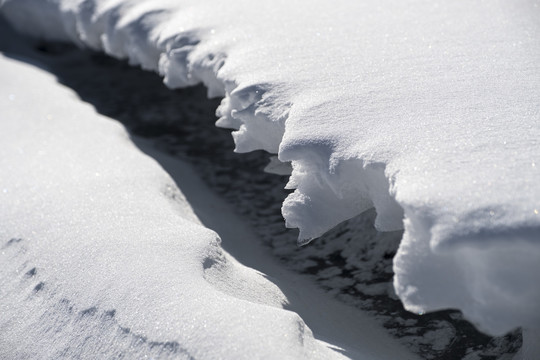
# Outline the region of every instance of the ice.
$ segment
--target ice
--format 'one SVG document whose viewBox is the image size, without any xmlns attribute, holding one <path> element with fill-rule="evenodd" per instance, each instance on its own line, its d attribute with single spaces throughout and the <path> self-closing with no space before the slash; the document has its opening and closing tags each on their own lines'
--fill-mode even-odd
<svg viewBox="0 0 540 360">
<path fill-rule="evenodd" d="M 394 264 L 396 292 L 408 309 L 419 313 L 442 308 L 457 308 L 483 330 L 498 335 L 519 326 L 536 330 L 540 325 L 540 287 L 536 278 L 540 268 L 540 192 L 538 167 L 540 124 L 540 6 L 534 1 L 366 1 L 354 3 L 342 0 L 325 3 L 275 1 L 268 3 L 241 1 L 46 1 L 7 1 L 1 11 L 21 31 L 48 38 L 77 41 L 160 73 L 170 87 L 179 87 L 204 82 L 211 96 L 225 96 L 218 110 L 218 125 L 233 128 L 237 152 L 261 149 L 278 154 L 280 161 L 293 163 L 289 187 L 296 189 L 282 205 L 287 225 L 300 228 L 300 242 L 310 241 L 333 226 L 373 206 L 377 210 L 376 226 L 381 230 L 405 229 L 404 236 Z"/>
</svg>

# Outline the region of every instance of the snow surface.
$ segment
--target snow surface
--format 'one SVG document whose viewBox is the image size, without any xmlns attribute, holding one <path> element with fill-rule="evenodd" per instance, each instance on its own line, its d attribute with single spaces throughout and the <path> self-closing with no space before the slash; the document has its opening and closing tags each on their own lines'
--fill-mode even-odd
<svg viewBox="0 0 540 360">
<path fill-rule="evenodd" d="M 256 248 L 249 232 L 225 205 L 208 192 L 188 166 L 175 159 L 161 156 L 161 165 L 173 169 L 174 181 L 157 163 L 137 149 L 120 125 L 96 113 L 92 107 L 81 102 L 73 92 L 58 84 L 52 75 L 34 65 L 0 56 L 0 106 L 2 110 L 0 138 L 0 190 L 1 244 L 0 295 L 0 358 L 102 358 L 123 357 L 230 359 L 276 358 L 291 359 L 303 358 L 338 359 L 349 357 L 360 359 L 414 358 L 373 322 L 356 311 L 324 296 L 321 292 L 292 276 L 292 282 L 282 281 L 279 285 L 290 293 L 287 297 L 266 275 L 240 264 L 224 250 L 216 233 L 204 227 L 192 207 L 214 220 L 230 242 L 251 241 L 241 248 L 270 273 L 277 268 Z M 315 338 L 303 319 L 293 310 L 298 308 L 328 342 L 339 339 L 343 343 L 331 345 Z M 175 184 L 179 183 L 196 199 L 189 202 Z M 291 275 L 282 270 L 285 280 Z"/>
<path fill-rule="evenodd" d="M 210 96 L 223 96 L 218 126 L 233 127 L 237 152 L 261 149 L 278 154 L 280 160 L 293 162 L 289 187 L 296 189 L 282 205 L 287 225 L 300 228 L 300 242 L 310 241 L 335 225 L 373 206 L 377 210 L 376 226 L 383 231 L 404 228 L 405 233 L 394 263 L 396 292 L 407 308 L 418 313 L 443 308 L 458 308 L 482 329 L 498 335 L 518 326 L 540 328 L 540 287 L 536 278 L 540 268 L 540 192 L 538 167 L 540 124 L 540 5 L 535 1 L 401 1 L 325 2 L 171 1 L 127 1 L 123 0 L 51 1 L 18 0 L 5 2 L 2 13 L 14 26 L 32 35 L 76 42 L 159 72 L 168 86 L 175 87 L 204 83 Z"/>
</svg>

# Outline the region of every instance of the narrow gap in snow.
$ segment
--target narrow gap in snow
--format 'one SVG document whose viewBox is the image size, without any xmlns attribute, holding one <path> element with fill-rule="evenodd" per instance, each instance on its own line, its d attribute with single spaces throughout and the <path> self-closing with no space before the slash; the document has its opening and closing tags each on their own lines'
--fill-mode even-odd
<svg viewBox="0 0 540 360">
<path fill-rule="evenodd" d="M 421 316 L 405 312 L 391 289 L 392 261 L 401 237 L 401 232 L 379 233 L 373 228 L 374 212 L 370 211 L 338 226 L 316 241 L 303 248 L 296 248 L 296 230 L 285 230 L 279 207 L 287 194 L 283 187 L 288 177 L 267 174 L 262 171 L 268 162 L 268 154 L 261 152 L 234 154 L 232 150 L 234 146 L 229 132 L 215 128 L 211 120 L 219 101 L 206 99 L 206 90 L 202 87 L 173 91 L 166 89 L 156 75 L 132 68 L 128 64 L 97 53 L 76 50 L 61 44 L 40 43 L 37 48 L 40 55 L 30 54 L 46 62 L 62 83 L 74 89 L 83 100 L 94 105 L 98 111 L 123 123 L 133 135 L 150 139 L 162 151 L 190 162 L 210 187 L 230 203 L 250 224 L 273 254 L 289 267 L 312 278 L 323 288 L 343 301 L 373 314 L 390 332 L 423 357 L 429 359 L 459 358 L 478 359 L 517 352 L 522 339 L 518 331 L 501 338 L 491 338 L 478 332 L 455 311 L 441 311 Z"/>
</svg>

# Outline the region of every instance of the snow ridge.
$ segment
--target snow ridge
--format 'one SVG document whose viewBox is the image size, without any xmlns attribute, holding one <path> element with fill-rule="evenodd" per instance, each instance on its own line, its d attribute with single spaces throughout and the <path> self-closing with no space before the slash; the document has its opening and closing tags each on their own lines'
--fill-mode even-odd
<svg viewBox="0 0 540 360">
<path fill-rule="evenodd" d="M 236 129 L 233 133 L 238 153 L 261 149 L 278 154 L 280 161 L 291 161 L 293 169 L 288 187 L 296 191 L 282 204 L 287 226 L 300 228 L 300 243 L 312 240 L 333 226 L 373 206 L 378 214 L 375 225 L 382 230 L 406 229 L 394 266 L 396 291 L 408 309 L 419 313 L 442 308 L 458 308 L 481 328 L 497 335 L 518 326 L 537 328 L 539 323 L 540 289 L 534 277 L 540 269 L 540 214 L 537 158 L 540 152 L 538 99 L 540 86 L 538 6 L 531 2 L 497 1 L 489 6 L 480 1 L 445 3 L 391 1 L 381 7 L 375 0 L 352 5 L 338 0 L 331 9 L 323 4 L 289 4 L 285 1 L 254 5 L 244 1 L 231 2 L 92 0 L 69 1 L 51 0 L 43 3 L 31 0 L 6 1 L 1 13 L 19 30 L 49 39 L 70 41 L 102 51 L 159 73 L 169 87 L 182 87 L 202 83 L 208 87 L 208 96 L 223 96 L 216 125 Z"/>
</svg>

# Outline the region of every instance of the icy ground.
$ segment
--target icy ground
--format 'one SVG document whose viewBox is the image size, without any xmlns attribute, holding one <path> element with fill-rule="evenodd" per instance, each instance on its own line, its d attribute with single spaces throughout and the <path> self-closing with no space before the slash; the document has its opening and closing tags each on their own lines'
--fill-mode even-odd
<svg viewBox="0 0 540 360">
<path fill-rule="evenodd" d="M 178 165 L 166 160 L 148 148 L 148 141 L 136 140 L 140 137 L 150 138 L 155 147 L 189 162 L 210 187 L 216 191 L 230 203 L 243 221 L 249 222 L 257 235 L 254 239 L 261 241 L 289 267 L 314 279 L 321 286 L 344 301 L 374 315 L 378 322 L 399 338 L 401 342 L 424 358 L 449 359 L 487 359 L 504 358 L 517 350 L 521 344 L 519 333 L 500 338 L 491 338 L 478 332 L 455 311 L 438 312 L 419 316 L 404 311 L 400 303 L 393 295 L 391 287 L 391 262 L 402 233 L 379 233 L 373 229 L 373 212 L 363 215 L 341 225 L 317 241 L 303 248 L 297 248 L 294 243 L 295 232 L 283 228 L 279 205 L 287 193 L 281 189 L 287 178 L 262 173 L 269 156 L 263 153 L 234 154 L 230 151 L 233 145 L 228 132 L 216 129 L 211 122 L 217 102 L 206 99 L 204 88 L 199 88 L 174 92 L 164 88 L 158 77 L 95 53 L 83 52 L 62 44 L 36 43 L 36 51 L 15 49 L 10 52 L 23 52 L 27 59 L 38 60 L 57 76 L 61 82 L 74 89 L 82 99 L 94 105 L 99 112 L 121 121 L 130 129 L 136 143 L 161 161 L 162 166 L 172 174 L 178 171 Z M 186 193 L 188 200 L 203 223 L 222 235 L 229 227 L 200 210 Z M 225 239 L 223 245 L 227 251 L 242 258 L 244 264 L 258 268 L 259 264 L 248 255 L 251 250 L 250 243 L 232 249 Z M 9 50 L 9 44 L 3 44 L 4 51 Z M 174 178 L 181 181 L 182 175 Z"/>
</svg>

